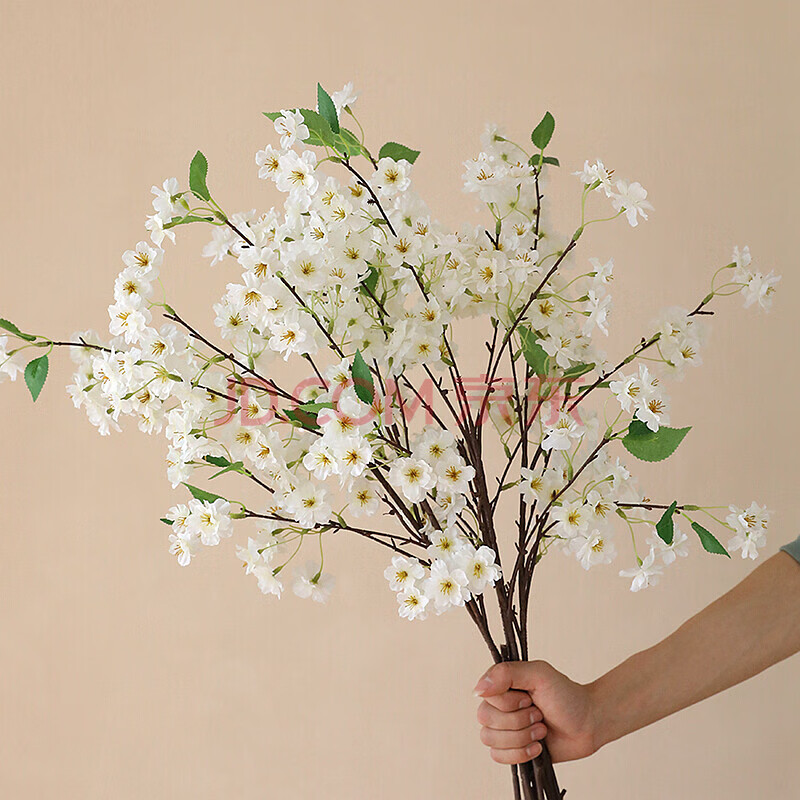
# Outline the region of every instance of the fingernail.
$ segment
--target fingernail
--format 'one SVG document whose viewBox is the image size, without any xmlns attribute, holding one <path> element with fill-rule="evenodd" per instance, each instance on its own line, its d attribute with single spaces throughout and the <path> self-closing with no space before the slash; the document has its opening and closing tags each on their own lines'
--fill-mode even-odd
<svg viewBox="0 0 800 800">
<path fill-rule="evenodd" d="M 529 756 L 534 757 L 539 754 L 540 747 L 538 744 L 534 744 L 529 746 L 526 751 Z"/>
<path fill-rule="evenodd" d="M 473 693 L 475 697 L 479 697 L 493 685 L 493 681 L 487 676 L 483 676 L 478 682 L 475 687 Z"/>
<path fill-rule="evenodd" d="M 535 710 L 532 710 L 530 714 L 530 720 L 532 724 L 536 723 L 537 721 L 537 715 Z"/>
<path fill-rule="evenodd" d="M 519 709 L 523 709 L 531 705 L 531 701 L 529 697 L 524 697 L 520 702 L 518 707 Z"/>
</svg>

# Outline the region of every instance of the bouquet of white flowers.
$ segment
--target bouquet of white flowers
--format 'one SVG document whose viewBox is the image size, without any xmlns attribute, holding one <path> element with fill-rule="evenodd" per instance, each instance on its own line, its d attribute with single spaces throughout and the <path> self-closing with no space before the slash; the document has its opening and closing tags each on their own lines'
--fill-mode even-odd
<svg viewBox="0 0 800 800">
<path fill-rule="evenodd" d="M 623 528 L 633 592 L 655 584 L 666 567 L 689 553 L 689 530 L 706 552 L 755 558 L 764 541 L 769 512 L 757 504 L 725 511 L 680 501 L 651 502 L 638 488 L 621 456 L 652 462 L 671 456 L 690 429 L 670 427 L 664 380 L 699 362 L 707 318 L 717 297 L 740 293 L 746 306 L 769 308 L 778 277 L 754 270 L 746 247 L 713 274 L 709 292 L 691 309 L 669 308 L 624 357 L 608 361 L 597 343 L 607 331 L 613 261 L 576 255 L 590 226 L 622 217 L 633 228 L 652 210 L 641 184 L 616 178 L 599 160 L 575 172 L 581 191 L 575 231 L 564 237 L 550 226 L 543 192 L 548 174 L 560 166 L 549 147 L 556 123 L 548 112 L 522 147 L 493 126 L 486 127 L 479 156 L 465 163 L 464 186 L 484 204 L 490 225 L 446 230 L 412 189 L 411 173 L 419 152 L 392 141 L 373 155 L 353 108 L 356 97 L 350 85 L 331 96 L 318 86 L 317 107 L 267 113 L 279 140 L 255 154 L 258 174 L 286 195 L 282 209 L 228 214 L 208 189 L 208 161 L 199 151 L 190 164 L 188 189 L 173 178 L 154 188 L 153 213 L 145 222 L 151 237 L 124 253 L 109 312 L 109 340 L 88 330 L 62 342 L 25 331 L 0 319 L 0 379 L 21 373 L 35 401 L 47 377 L 49 353 L 57 346 L 68 346 L 78 367 L 68 393 L 104 436 L 130 416 L 142 432 L 167 436 L 167 479 L 191 494 L 166 512 L 170 549 L 181 565 L 233 535 L 234 520 L 249 526 L 235 552 L 262 592 L 280 597 L 287 585 L 300 597 L 324 602 L 334 586 L 323 560 L 336 532 L 364 537 L 391 551 L 386 576 L 402 617 L 412 620 L 464 607 L 496 661 L 528 658 L 528 602 L 536 566 L 551 551 L 565 552 L 586 569 L 615 560 L 614 527 Z M 214 235 L 202 254 L 237 272 L 214 307 L 216 332 L 201 332 L 159 288 L 165 241 L 175 242 L 177 228 L 208 224 Z M 531 762 L 513 770 L 516 797 L 561 798 L 547 750 L 534 745 Z M 246 503 L 196 486 L 195 473 L 237 473 L 264 494 L 262 503 Z M 486 367 L 479 379 L 467 376 L 459 364 L 459 325 L 486 325 Z M 510 501 L 517 517 L 514 531 L 498 531 L 495 520 L 502 502 Z M 280 360 L 296 363 L 293 386 L 279 379 Z M 503 467 L 493 475 L 486 454 L 493 446 Z"/>
</svg>

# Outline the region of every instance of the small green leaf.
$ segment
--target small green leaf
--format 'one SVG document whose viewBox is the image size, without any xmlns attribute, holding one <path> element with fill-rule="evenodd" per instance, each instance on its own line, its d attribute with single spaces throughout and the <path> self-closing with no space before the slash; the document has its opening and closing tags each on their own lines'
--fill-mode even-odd
<svg viewBox="0 0 800 800">
<path fill-rule="evenodd" d="M 374 266 L 370 265 L 367 275 L 360 283 L 359 290 L 365 290 L 361 292 L 369 296 L 375 294 L 377 283 L 379 276 L 378 270 Z"/>
<path fill-rule="evenodd" d="M 342 127 L 339 132 L 335 137 L 335 146 L 338 152 L 346 156 L 356 156 L 363 153 L 363 148 L 358 138 L 350 131 Z"/>
<path fill-rule="evenodd" d="M 206 201 L 210 201 L 210 193 L 207 186 L 208 161 L 202 152 L 198 150 L 192 160 L 189 172 L 189 185 L 192 192 L 201 199 Z"/>
<path fill-rule="evenodd" d="M 580 386 L 577 391 L 580 392 L 586 391 L 592 388 L 610 388 L 610 381 L 602 381 L 595 386 L 597 387 L 593 387 L 593 384 L 588 384 Z"/>
<path fill-rule="evenodd" d="M 163 226 L 166 230 L 180 225 L 196 222 L 212 222 L 214 217 L 205 217 L 193 215 L 187 215 L 183 217 L 175 217 Z"/>
<path fill-rule="evenodd" d="M 220 470 L 209 478 L 209 480 L 213 479 L 229 471 L 235 471 L 243 474 L 247 474 L 242 461 L 232 462 L 228 459 L 222 456 L 205 455 L 203 460 L 212 465 L 220 468 Z"/>
<path fill-rule="evenodd" d="M 340 130 L 338 116 L 335 105 L 330 96 L 318 82 L 317 93 L 317 101 L 319 113 L 328 123 L 333 133 L 338 134 Z"/>
<path fill-rule="evenodd" d="M 594 369 L 595 365 L 594 363 L 581 363 L 572 366 L 563 372 L 562 380 L 566 382 L 571 382 Z"/>
<path fill-rule="evenodd" d="M 656 432 L 650 431 L 645 424 L 635 418 L 630 424 L 627 435 L 621 439 L 624 446 L 632 455 L 641 460 L 651 462 L 661 461 L 667 458 L 675 451 L 692 427 L 677 429 L 661 425 Z"/>
<path fill-rule="evenodd" d="M 351 369 L 351 374 L 353 378 L 355 392 L 359 399 L 366 403 L 371 404 L 374 397 L 374 385 L 372 376 L 369 369 L 360 352 L 356 351 Z"/>
<path fill-rule="evenodd" d="M 538 149 L 543 150 L 547 147 L 553 135 L 555 126 L 555 120 L 551 113 L 548 111 L 533 131 L 531 135 L 531 139 L 533 143 Z"/>
<path fill-rule="evenodd" d="M 379 159 L 385 158 L 389 158 L 395 161 L 406 160 L 409 164 L 414 164 L 421 151 L 414 150 L 396 142 L 387 142 L 381 148 L 379 152 Z"/>
<path fill-rule="evenodd" d="M 21 332 L 16 325 L 5 319 L 0 319 L 0 328 L 4 329 L 24 340 L 29 342 L 34 341 L 38 337 Z"/>
<path fill-rule="evenodd" d="M 334 147 L 335 143 L 334 133 L 328 121 L 322 116 L 313 110 L 307 109 L 301 109 L 300 112 L 309 131 L 309 137 L 303 140 L 305 144 L 310 144 L 316 146 L 325 146 Z"/>
<path fill-rule="evenodd" d="M 677 501 L 673 501 L 663 514 L 656 524 L 656 531 L 659 537 L 668 545 L 672 544 L 674 536 L 674 528 L 673 515 L 677 507 Z"/>
<path fill-rule="evenodd" d="M 25 369 L 24 376 L 25 380 L 34 402 L 38 399 L 48 374 L 49 364 L 48 356 L 44 355 L 29 362 Z"/>
<path fill-rule="evenodd" d="M 546 156 L 539 154 L 535 154 L 528 160 L 528 164 L 533 167 L 537 167 L 543 164 L 558 166 L 560 166 L 560 162 L 556 157 L 550 156 Z"/>
<path fill-rule="evenodd" d="M 233 471 L 243 474 L 246 474 L 246 472 L 243 461 L 237 461 L 226 466 L 214 474 L 210 476 L 209 481 L 219 476 L 228 472 Z"/>
<path fill-rule="evenodd" d="M 279 112 L 262 112 L 264 116 L 268 118 L 273 122 L 282 116 L 282 112 L 278 111 Z"/>
<path fill-rule="evenodd" d="M 526 327 L 519 326 L 522 351 L 526 361 L 538 377 L 547 377 L 549 358 L 547 354 L 540 345 L 535 333 Z"/>
<path fill-rule="evenodd" d="M 174 524 L 174 521 L 166 518 L 160 518 L 160 521 L 165 524 L 170 526 Z"/>
<path fill-rule="evenodd" d="M 300 405 L 293 409 L 288 409 L 284 412 L 289 419 L 297 423 L 301 426 L 312 430 L 319 428 L 317 421 L 317 416 L 320 410 L 327 408 L 331 410 L 334 406 L 329 402 L 323 403 L 308 403 Z"/>
<path fill-rule="evenodd" d="M 187 487 L 194 498 L 203 501 L 211 503 L 218 499 L 224 499 L 219 495 L 209 492 L 194 486 L 187 483 L 182 484 Z"/>
<path fill-rule="evenodd" d="M 228 466 L 232 463 L 226 457 L 220 456 L 207 455 L 203 457 L 203 460 L 210 464 L 214 466 L 221 467 L 219 468 Z"/>
<path fill-rule="evenodd" d="M 704 549 L 710 553 L 724 555 L 730 558 L 730 555 L 726 549 L 711 532 L 696 522 L 692 522 L 691 527 L 697 534 Z"/>
</svg>

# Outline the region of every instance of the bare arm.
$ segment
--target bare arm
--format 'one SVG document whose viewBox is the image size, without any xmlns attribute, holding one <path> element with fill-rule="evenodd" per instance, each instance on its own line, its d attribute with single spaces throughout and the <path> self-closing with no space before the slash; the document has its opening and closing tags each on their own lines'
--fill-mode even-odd
<svg viewBox="0 0 800 800">
<path fill-rule="evenodd" d="M 589 686 L 593 701 L 597 748 L 748 679 L 800 650 L 800 565 L 788 554 L 781 552 L 766 561 L 735 587 L 689 620 L 659 644 L 633 656 Z"/>
<path fill-rule="evenodd" d="M 485 698 L 478 710 L 482 741 L 490 747 L 494 759 L 501 763 L 519 763 L 538 753 L 538 741 L 546 735 L 553 760 L 562 761 L 585 757 L 600 747 L 743 681 L 800 650 L 800 564 L 782 551 L 761 565 L 733 589 L 694 616 L 662 642 L 632 657 L 589 685 L 576 684 L 544 661 L 520 662 L 493 666 L 477 684 L 475 693 Z"/>
</svg>

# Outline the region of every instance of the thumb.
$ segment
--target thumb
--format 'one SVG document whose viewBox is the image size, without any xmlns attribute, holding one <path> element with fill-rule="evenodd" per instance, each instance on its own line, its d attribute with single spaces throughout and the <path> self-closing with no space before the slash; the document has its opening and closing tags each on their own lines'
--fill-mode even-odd
<svg viewBox="0 0 800 800">
<path fill-rule="evenodd" d="M 513 688 L 524 689 L 530 689 L 534 677 L 531 673 L 532 664 L 528 662 L 505 662 L 493 665 L 480 679 L 474 689 L 474 695 L 482 697 L 493 697 L 504 693 Z"/>
</svg>

